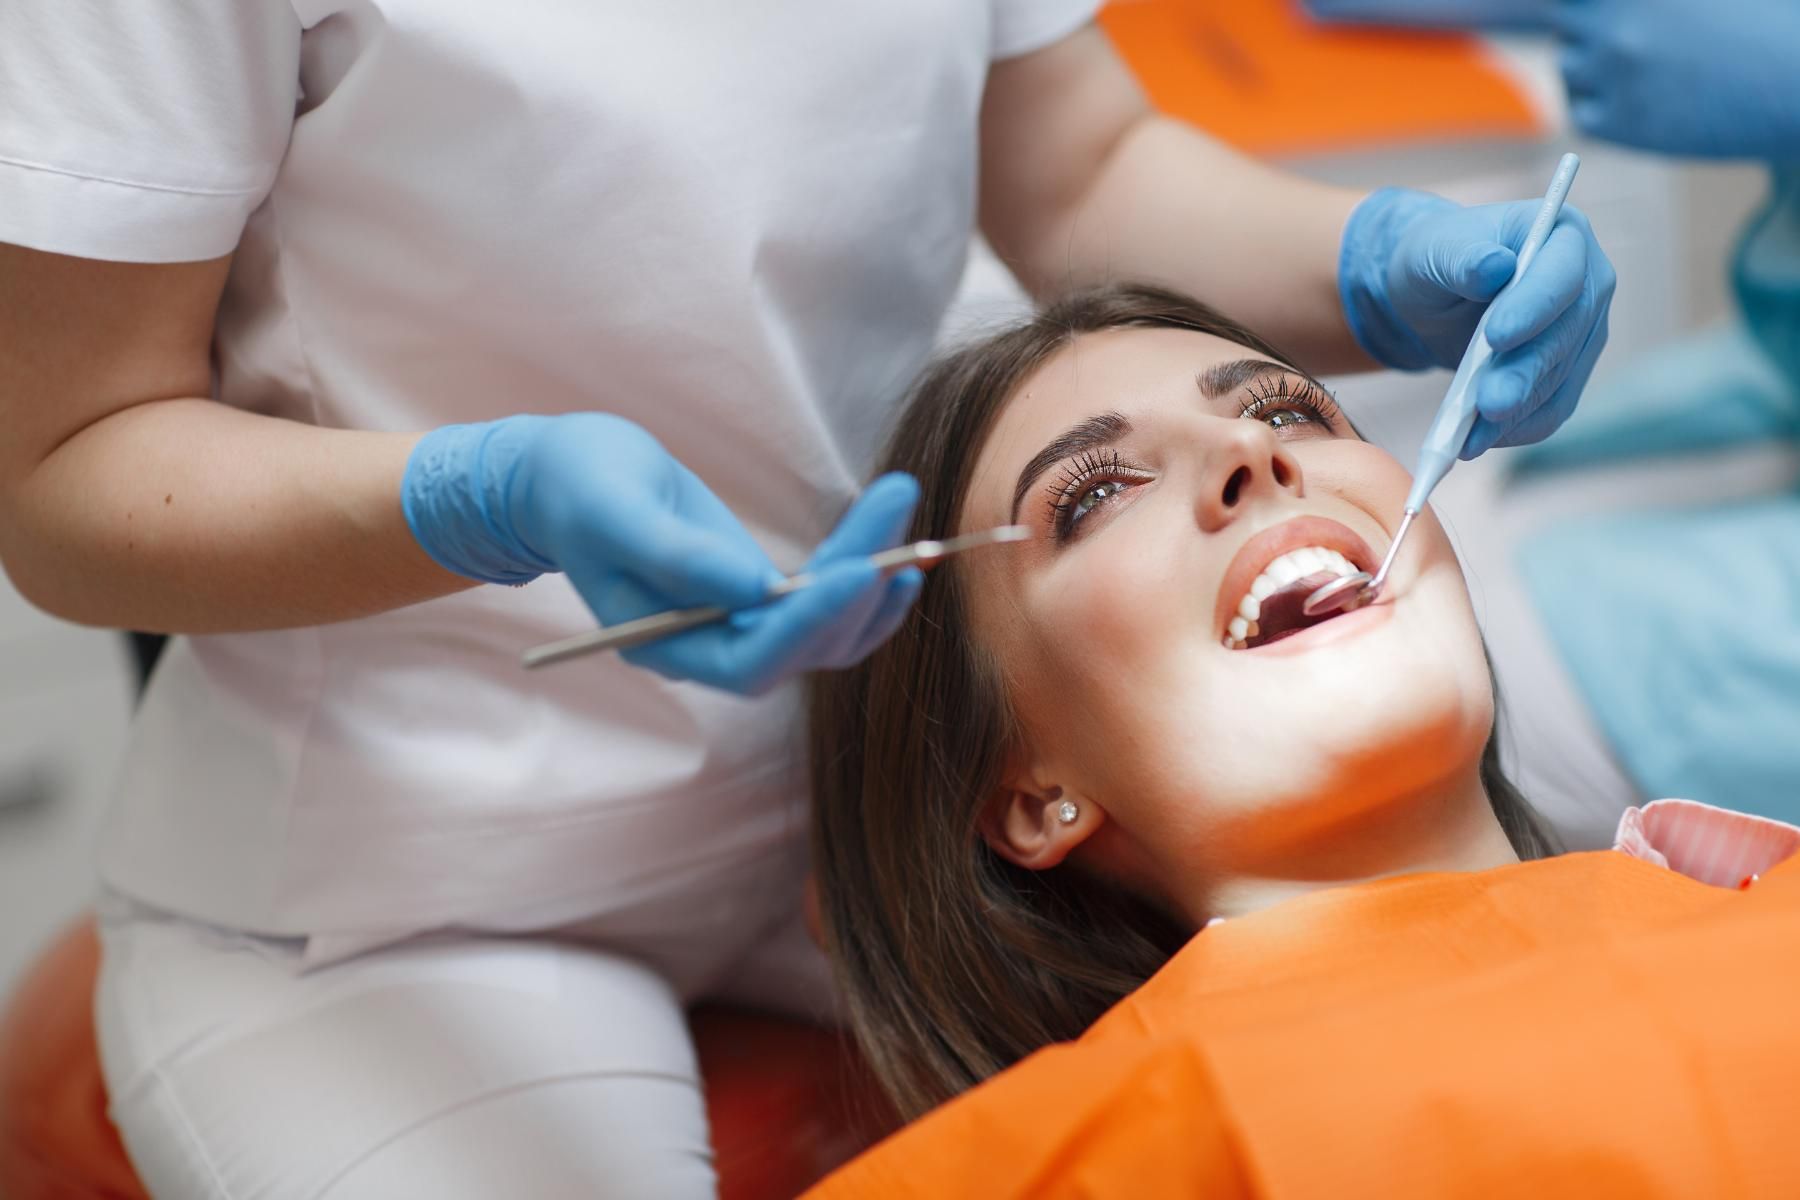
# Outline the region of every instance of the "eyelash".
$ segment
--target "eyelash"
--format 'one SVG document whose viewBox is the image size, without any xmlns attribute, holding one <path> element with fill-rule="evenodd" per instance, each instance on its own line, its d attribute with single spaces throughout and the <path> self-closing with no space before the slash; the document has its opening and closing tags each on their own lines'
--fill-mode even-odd
<svg viewBox="0 0 1800 1200">
<path fill-rule="evenodd" d="M 1327 425 L 1334 425 L 1340 414 L 1340 409 L 1330 394 L 1310 380 L 1291 375 L 1284 374 L 1277 376 L 1264 376 L 1247 387 L 1248 397 L 1241 402 L 1242 416 L 1260 419 L 1271 411 L 1302 412 L 1312 419 Z"/>
<path fill-rule="evenodd" d="M 1114 448 L 1096 451 L 1084 451 L 1062 465 L 1063 475 L 1049 490 L 1049 518 L 1053 534 L 1059 542 L 1065 541 L 1073 534 L 1075 525 L 1081 518 L 1075 510 L 1096 485 L 1125 482 L 1125 477 L 1143 474 L 1127 466 Z"/>
<path fill-rule="evenodd" d="M 1126 465 L 1114 448 L 1083 452 L 1063 464 L 1061 478 L 1049 488 L 1049 519 L 1055 540 L 1063 543 L 1073 535 L 1075 525 L 1083 518 L 1075 511 L 1091 490 L 1090 485 L 1129 482 L 1141 482 L 1144 473 Z M 1261 420 L 1272 412 L 1302 413 L 1309 420 L 1333 427 L 1341 410 L 1327 391 L 1307 379 L 1285 375 L 1264 377 L 1249 385 L 1247 398 L 1241 402 L 1242 417 Z"/>
</svg>

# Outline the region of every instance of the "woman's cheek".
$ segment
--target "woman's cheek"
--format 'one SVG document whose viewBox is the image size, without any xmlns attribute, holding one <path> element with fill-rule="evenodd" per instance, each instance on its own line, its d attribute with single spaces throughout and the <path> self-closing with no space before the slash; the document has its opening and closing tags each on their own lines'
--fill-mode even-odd
<svg viewBox="0 0 1800 1200">
<path fill-rule="evenodd" d="M 1166 655 L 1171 646 L 1186 635 L 1212 603 L 1195 601 L 1193 583 L 1178 576 L 1173 555 L 1143 547 L 1139 552 L 1107 555 L 1057 599 L 1061 612 L 1055 626 L 1058 637 L 1067 639 L 1071 648 L 1084 646 L 1099 663 L 1113 671 L 1140 671 Z"/>
<path fill-rule="evenodd" d="M 1120 591 L 1115 582 L 1086 572 L 1078 581 L 1045 588 L 1033 605 L 1029 633 L 1014 644 L 1018 658 L 1012 673 L 1018 687 L 1015 701 L 1020 719 L 1035 733 L 1071 745 L 1093 738 L 1114 738 L 1133 723 L 1131 709 L 1144 686 L 1149 651 L 1158 641 L 1163 618 L 1132 602 L 1130 591 Z"/>
<path fill-rule="evenodd" d="M 1369 510 L 1385 524 L 1398 521 L 1410 483 L 1410 476 L 1401 463 L 1385 451 L 1369 443 L 1347 439 L 1320 440 L 1294 446 L 1296 458 L 1301 462 L 1309 495 L 1333 494 Z"/>
</svg>

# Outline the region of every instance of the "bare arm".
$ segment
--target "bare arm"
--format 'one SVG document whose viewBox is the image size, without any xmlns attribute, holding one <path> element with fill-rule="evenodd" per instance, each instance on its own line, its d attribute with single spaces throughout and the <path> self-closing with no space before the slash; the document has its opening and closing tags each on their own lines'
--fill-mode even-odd
<svg viewBox="0 0 1800 1200">
<path fill-rule="evenodd" d="M 231 259 L 164 265 L 97 262 L 0 245 L 0 501 L 0 561 L 20 592 L 44 610 L 74 622 L 169 632 L 225 632 L 325 623 L 398 607 L 472 586 L 431 561 L 409 532 L 399 502 L 399 482 L 416 435 L 329 430 L 241 411 L 207 400 L 214 315 Z"/>
<path fill-rule="evenodd" d="M 1093 26 L 1040 51 L 994 65 L 983 104 L 980 212 L 983 231 L 1026 286 L 1040 298 L 1072 286 L 1130 279 L 1179 287 L 1252 326 L 1318 370 L 1365 369 L 1374 365 L 1357 347 L 1343 316 L 1337 285 L 1338 254 L 1344 225 L 1362 193 L 1318 184 L 1261 165 L 1185 125 L 1156 115 L 1102 32 Z"/>
</svg>

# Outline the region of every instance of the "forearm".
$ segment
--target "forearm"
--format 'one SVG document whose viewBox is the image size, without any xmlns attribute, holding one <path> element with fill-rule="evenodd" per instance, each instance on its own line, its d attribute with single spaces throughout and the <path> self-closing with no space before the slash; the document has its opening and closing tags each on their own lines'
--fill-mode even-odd
<svg viewBox="0 0 1800 1200">
<path fill-rule="evenodd" d="M 1319 184 L 1260 164 L 1188 126 L 1157 115 L 1101 30 L 1091 26 L 1041 51 L 996 64 L 990 74 L 982 112 L 981 224 L 991 243 L 1033 294 L 1043 299 L 1072 287 L 1125 280 L 1159 282 L 1187 292 L 1253 327 L 1315 370 L 1362 369 L 1374 365 L 1359 349 L 1345 320 L 1338 287 L 1339 257 L 1345 225 L 1362 194 Z"/>
<path fill-rule="evenodd" d="M 79 623 L 167 632 L 226 632 L 320 624 L 392 609 L 473 586 L 470 581 L 440 568 L 417 546 L 400 507 L 400 481 L 416 435 L 329 430 L 239 411 L 206 399 L 172 399 L 135 405 L 88 425 L 59 445 L 7 490 L 0 519 L 0 558 L 21 593 L 47 612 Z"/>
<path fill-rule="evenodd" d="M 1338 260 L 1344 226 L 1363 193 L 1315 183 L 1258 163 L 1176 121 L 1147 114 L 1132 124 L 1102 161 L 1089 186 L 1039 232 L 1025 258 L 1014 265 L 1035 293 L 1123 278 L 1160 282 L 1190 293 L 1256 329 L 1318 371 L 1366 369 L 1374 365 L 1356 345 L 1344 317 L 1338 286 Z"/>
</svg>

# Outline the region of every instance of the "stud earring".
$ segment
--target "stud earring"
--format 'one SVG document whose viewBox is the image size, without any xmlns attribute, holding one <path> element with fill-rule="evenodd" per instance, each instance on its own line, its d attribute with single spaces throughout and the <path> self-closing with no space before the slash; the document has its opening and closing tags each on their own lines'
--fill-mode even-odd
<svg viewBox="0 0 1800 1200">
<path fill-rule="evenodd" d="M 1079 808 L 1073 801 L 1064 800 L 1057 809 L 1056 816 L 1058 821 L 1065 825 L 1073 824 L 1079 816 Z"/>
</svg>

